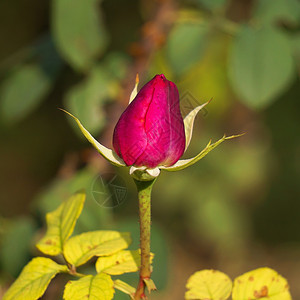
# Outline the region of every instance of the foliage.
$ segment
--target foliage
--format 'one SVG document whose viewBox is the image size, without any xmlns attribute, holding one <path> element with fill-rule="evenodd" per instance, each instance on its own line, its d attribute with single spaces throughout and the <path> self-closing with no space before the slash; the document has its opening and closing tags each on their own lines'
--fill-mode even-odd
<svg viewBox="0 0 300 300">
<path fill-rule="evenodd" d="M 123 251 L 131 244 L 131 239 L 128 233 L 122 233 L 115 231 L 97 231 L 84 233 L 80 235 L 76 235 L 70 238 L 85 201 L 85 193 L 79 192 L 60 205 L 55 211 L 47 214 L 47 233 L 36 245 L 42 253 L 51 256 L 60 256 L 64 258 L 66 264 L 59 264 L 50 258 L 38 257 L 31 260 L 24 268 L 20 275 L 9 289 L 4 296 L 3 300 L 16 299 L 27 299 L 33 300 L 41 297 L 52 279 L 59 273 L 67 273 L 80 278 L 68 282 L 65 288 L 64 295 L 64 299 L 81 299 L 86 296 L 89 299 L 112 299 L 114 294 L 114 283 L 110 275 L 123 274 L 129 272 L 136 272 L 139 267 L 139 263 L 140 255 L 138 250 L 134 251 Z M 97 275 L 89 275 L 78 273 L 76 269 L 80 265 L 84 264 L 94 256 L 99 257 L 96 264 Z M 120 290 L 133 292 L 131 287 L 119 280 L 116 289 L 120 286 Z"/>
<path fill-rule="evenodd" d="M 195 273 L 189 278 L 186 286 L 188 290 L 185 295 L 185 299 L 199 299 L 222 300 L 228 299 L 232 291 L 232 300 L 257 299 L 271 299 L 291 300 L 291 296 L 289 292 L 289 286 L 286 280 L 275 271 L 269 268 L 260 268 L 246 273 L 236 278 L 232 287 L 232 282 L 228 276 L 221 272 L 213 270 L 203 270 Z"/>
<path fill-rule="evenodd" d="M 37 248 L 42 252 L 47 255 L 55 256 L 62 253 L 64 249 L 66 242 L 74 230 L 75 224 L 82 210 L 85 199 L 85 195 L 81 194 L 76 194 L 67 201 L 59 206 L 55 211 L 46 215 L 47 225 L 47 232 L 43 239 L 37 244 Z"/>
<path fill-rule="evenodd" d="M 2 116 L 5 122 L 12 124 L 21 120 L 26 115 L 32 112 L 51 90 L 54 86 L 55 81 L 61 70 L 63 62 L 56 51 L 51 37 L 46 36 L 43 37 L 28 49 L 24 61 L 18 64 L 8 71 L 6 76 L 1 85 L 1 104 Z"/>
<path fill-rule="evenodd" d="M 71 1 L 67 0 L 54 0 L 52 3 L 52 21 L 52 30 L 59 49 L 61 53 L 70 64 L 75 68 L 82 71 L 86 71 L 90 69 L 97 60 L 97 57 L 105 50 L 107 43 L 107 34 L 101 19 L 101 15 L 96 9 L 99 4 L 100 0 L 90 0 L 86 1 L 82 0 Z"/>
<path fill-rule="evenodd" d="M 207 38 L 208 30 L 207 25 L 199 23 L 189 23 L 177 24 L 169 38 L 168 43 L 166 47 L 166 51 L 170 66 L 175 73 L 176 74 L 180 74 L 191 68 L 192 65 L 198 61 L 203 56 L 205 49 L 205 43 L 202 42 Z M 182 40 L 186 41 L 182 46 Z M 187 57 L 187 53 L 189 54 Z"/>
<path fill-rule="evenodd" d="M 232 287 L 232 283 L 228 276 L 221 272 L 213 270 L 202 270 L 194 274 L 189 278 L 186 286 L 188 290 L 185 295 L 185 299 L 220 299 L 224 300 L 228 299 L 228 298 L 231 293 Z"/>
<path fill-rule="evenodd" d="M 292 300 L 291 296 L 289 292 L 289 286 L 285 278 L 284 278 L 275 271 L 269 268 L 260 268 L 253 271 L 248 272 L 240 276 L 235 279 L 232 294 L 233 300 L 243 299 L 255 296 L 254 299 L 266 298 L 274 300 L 277 299 L 288 300 Z"/>
<path fill-rule="evenodd" d="M 36 230 L 37 225 L 33 220 L 27 217 L 25 219 L 24 217 L 13 220 L 8 221 L 1 224 L 2 229 L 5 232 L 2 237 L 2 242 L 3 244 L 1 248 L 0 258 L 1 262 L 2 270 L 7 273 L 15 277 L 18 275 L 22 267 L 27 263 L 30 258 L 29 249 L 30 249 L 31 239 L 34 234 Z"/>
<path fill-rule="evenodd" d="M 227 67 L 231 84 L 242 102 L 251 107 L 260 109 L 268 106 L 291 85 L 295 78 L 295 53 L 292 41 L 298 33 L 289 33 L 287 29 L 279 27 L 278 20 L 283 21 L 289 28 L 299 24 L 299 4 L 297 0 L 281 1 L 269 1 L 259 0 L 247 24 L 233 23 L 223 16 L 228 5 L 227 1 L 219 1 L 193 0 L 199 7 L 209 11 L 213 16 L 190 10 L 182 10 L 167 40 L 166 46 L 162 49 L 171 75 L 181 77 L 201 62 L 207 53 L 213 36 L 222 32 L 232 35 L 229 50 Z M 103 118 L 101 110 L 105 100 L 114 98 L 115 94 L 110 92 L 108 87 L 112 84 L 116 88 L 119 84 L 116 78 L 117 72 L 123 71 L 126 64 L 123 59 L 119 60 L 123 53 L 113 57 L 106 53 L 109 43 L 109 34 L 105 24 L 98 0 L 76 0 L 75 4 L 67 0 L 53 0 L 51 22 L 53 38 L 45 38 L 25 52 L 23 61 L 7 71 L 7 75 L 1 86 L 1 98 L 2 114 L 5 120 L 10 123 L 19 121 L 36 108 L 54 86 L 54 82 L 61 69 L 63 59 L 76 71 L 85 73 L 85 77 L 79 85 L 72 88 L 67 94 L 66 101 L 72 113 L 77 114 L 81 120 L 86 119 L 85 125 L 89 131 L 99 132 Z M 107 60 L 107 64 L 101 64 L 99 76 L 95 70 L 99 69 L 99 60 L 101 56 Z M 91 120 L 76 113 L 81 110 L 83 115 L 94 115 Z M 93 77 L 97 76 L 98 87 L 93 85 Z"/>
<path fill-rule="evenodd" d="M 49 256 L 62 257 L 66 264 L 58 264 L 53 259 L 42 257 L 33 258 L 24 268 L 18 278 L 4 295 L 3 300 L 15 299 L 33 300 L 40 298 L 44 293 L 51 280 L 59 273 L 68 273 L 75 276 L 78 280 L 69 280 L 65 287 L 63 298 L 67 300 L 76 299 L 113 299 L 116 288 L 132 297 L 136 289 L 119 279 L 113 280 L 111 276 L 138 271 L 140 266 L 140 250 L 125 250 L 131 242 L 129 234 L 116 231 L 97 231 L 83 233 L 70 238 L 85 201 L 85 193 L 79 191 L 63 203 L 54 211 L 47 214 L 47 233 L 36 245 L 41 252 Z M 287 300 L 291 299 L 288 285 L 285 279 L 273 270 L 268 268 L 262 268 L 247 273 L 235 279 L 233 287 L 231 281 L 228 276 L 221 272 L 212 270 L 203 270 L 195 273 L 189 278 L 186 286 L 188 290 L 185 295 L 185 299 L 196 299 L 227 300 L 232 291 L 233 300 L 241 300 L 254 295 L 254 300 L 265 296 L 271 299 L 278 299 Z M 97 275 L 78 273 L 76 268 L 88 261 L 94 256 L 98 258 L 95 265 Z M 151 264 L 155 255 L 151 254 Z"/>
<path fill-rule="evenodd" d="M 31 300 L 40 298 L 42 296 L 50 282 L 53 277 L 60 272 L 67 272 L 67 266 L 60 265 L 48 258 L 41 257 L 37 257 L 30 261 L 24 268 L 18 278 L 6 293 L 2 299 L 22 299 Z"/>
<path fill-rule="evenodd" d="M 182 111 L 185 112 L 213 97 L 210 107 L 198 117 L 196 129 L 202 127 L 200 134 L 191 141 L 190 153 L 204 146 L 207 138 L 231 131 L 248 133 L 240 142 L 222 146 L 223 150 L 205 158 L 201 167 L 164 177 L 158 184 L 153 207 L 155 218 L 153 225 L 156 254 L 153 275 L 157 274 L 156 285 L 163 291 L 172 271 L 169 260 L 176 259 L 179 269 L 182 256 L 188 256 L 196 250 L 198 261 L 207 256 L 226 265 L 228 257 L 243 260 L 245 251 L 257 260 L 256 251 L 264 256 L 264 246 L 275 247 L 271 256 L 289 264 L 293 293 L 299 297 L 299 286 L 293 283 L 292 276 L 299 278 L 294 260 L 299 240 L 299 154 L 299 124 L 300 18 L 299 0 L 260 0 L 252 1 L 202 0 L 181 1 L 175 12 L 164 11 L 166 23 L 173 22 L 169 32 L 158 33 L 152 7 L 159 8 L 166 1 L 159 1 L 157 6 L 146 1 L 71 1 L 62 0 L 40 1 L 29 0 L 30 10 L 24 8 L 23 1 L 2 2 L 0 12 L 3 24 L 0 28 L 2 46 L 0 50 L 0 114 L 2 187 L 0 226 L 0 298 L 10 282 L 34 254 L 31 244 L 35 238 L 37 225 L 46 212 L 50 212 L 81 186 L 87 189 L 87 201 L 74 230 L 75 234 L 89 230 L 108 229 L 128 230 L 137 236 L 137 221 L 132 219 L 134 201 L 128 201 L 121 207 L 100 209 L 98 203 L 92 199 L 91 186 L 96 177 L 106 172 L 101 160 L 90 169 L 91 154 L 86 152 L 63 120 L 64 115 L 55 108 L 63 107 L 80 118 L 85 127 L 96 137 L 113 123 L 116 112 L 111 113 L 110 106 L 121 107 L 120 98 L 130 96 L 124 88 L 129 80 L 133 83 L 137 64 L 140 68 L 141 83 L 156 73 L 163 73 L 177 83 L 182 97 Z M 162 41 L 160 47 L 144 57 L 144 50 L 139 43 L 148 34 Z M 124 299 L 119 290 L 131 295 L 134 289 L 122 281 L 114 280 L 117 299 Z M 167 251 L 170 242 L 184 246 L 185 252 Z M 128 283 L 134 284 L 131 274 L 124 274 Z M 127 185 L 128 199 L 132 198 L 132 187 Z M 134 239 L 132 249 L 138 249 L 138 239 Z M 33 205 L 28 213 L 29 199 Z M 167 235 L 162 228 L 168 228 Z M 205 128 L 208 122 L 210 129 Z"/>
<path fill-rule="evenodd" d="M 240 31 L 235 40 L 232 46 L 232 52 L 230 58 L 230 67 L 229 71 L 232 84 L 237 92 L 248 105 L 258 108 L 267 106 L 268 102 L 272 102 L 276 95 L 278 94 L 289 86 L 294 77 L 294 63 L 290 43 L 287 36 L 277 29 L 267 26 L 257 29 L 245 25 Z"/>
<path fill-rule="evenodd" d="M 69 300 L 74 299 L 74 300 L 78 299 L 79 300 L 84 298 L 89 299 L 112 299 L 114 294 L 113 282 L 110 276 L 103 273 L 100 273 L 94 276 L 88 275 L 75 281 L 69 281 L 66 286 L 64 293 L 64 299 Z"/>
</svg>

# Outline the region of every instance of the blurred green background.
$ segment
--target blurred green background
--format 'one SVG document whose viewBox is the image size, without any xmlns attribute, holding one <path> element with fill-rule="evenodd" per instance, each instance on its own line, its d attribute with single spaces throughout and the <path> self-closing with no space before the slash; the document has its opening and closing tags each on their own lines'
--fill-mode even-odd
<svg viewBox="0 0 300 300">
<path fill-rule="evenodd" d="M 135 79 L 135 74 L 139 72 L 141 85 L 158 73 L 162 73 L 177 84 L 181 97 L 181 106 L 183 116 L 194 107 L 212 98 L 214 99 L 197 118 L 191 145 L 185 157 L 196 155 L 211 139 L 216 140 L 224 134 L 247 133 L 243 137 L 224 143 L 197 164 L 183 171 L 161 175 L 155 186 L 153 196 L 153 226 L 152 247 L 155 257 L 153 277 L 159 289 L 152 299 L 183 299 L 186 279 L 194 272 L 204 268 L 215 268 L 229 274 L 232 278 L 257 267 L 268 266 L 275 269 L 289 280 L 293 299 L 300 299 L 300 190 L 299 186 L 300 158 L 300 102 L 300 2 L 296 0 L 192 0 L 186 1 L 164 0 L 157 1 L 93 0 L 1 0 L 0 5 L 0 172 L 0 297 L 31 257 L 38 254 L 34 244 L 44 232 L 45 213 L 55 208 L 72 193 L 85 187 L 87 193 L 87 202 L 76 228 L 77 232 L 99 229 L 114 229 L 133 232 L 134 247 L 138 247 L 138 225 L 136 191 L 127 169 L 116 169 L 107 164 L 88 144 L 69 118 L 56 108 L 62 107 L 76 115 L 82 122 L 101 142 L 110 147 L 113 128 L 127 104 Z M 42 299 L 60 299 L 62 294 L 58 291 L 69 278 L 57 276 Z M 125 276 L 127 281 L 135 285 L 137 274 Z M 114 299 L 128 299 L 117 293 Z"/>
</svg>

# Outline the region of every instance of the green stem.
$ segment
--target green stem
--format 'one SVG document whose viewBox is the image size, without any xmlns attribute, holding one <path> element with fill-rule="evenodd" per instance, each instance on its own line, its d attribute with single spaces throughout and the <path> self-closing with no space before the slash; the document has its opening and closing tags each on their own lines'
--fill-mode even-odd
<svg viewBox="0 0 300 300">
<path fill-rule="evenodd" d="M 155 179 L 151 181 L 142 181 L 134 180 L 137 187 L 138 192 L 139 206 L 140 230 L 140 239 L 141 259 L 140 276 L 138 286 L 135 293 L 134 298 L 135 300 L 146 299 L 145 289 L 146 285 L 145 280 L 149 280 L 151 276 L 150 250 L 150 245 L 151 223 L 151 193 L 152 189 Z"/>
</svg>

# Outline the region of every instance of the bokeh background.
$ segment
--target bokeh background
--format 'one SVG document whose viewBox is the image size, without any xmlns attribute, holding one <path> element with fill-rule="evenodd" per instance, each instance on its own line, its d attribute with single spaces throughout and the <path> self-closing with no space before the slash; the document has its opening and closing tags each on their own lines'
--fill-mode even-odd
<svg viewBox="0 0 300 300">
<path fill-rule="evenodd" d="M 186 280 L 193 272 L 206 268 L 220 269 L 232 278 L 257 267 L 270 266 L 288 279 L 294 299 L 300 299 L 300 190 L 299 186 L 300 156 L 299 80 L 300 68 L 300 2 L 296 0 L 193 0 L 186 1 L 166 0 L 149 1 L 144 0 L 1 0 L 0 5 L 0 216 L 0 297 L 28 261 L 38 252 L 34 245 L 45 231 L 45 213 L 52 210 L 75 191 L 85 188 L 88 198 L 75 232 L 101 229 L 114 229 L 133 232 L 134 248 L 138 247 L 138 224 L 136 191 L 127 169 L 115 169 L 99 156 L 84 139 L 70 118 L 56 108 L 62 107 L 76 115 L 82 122 L 101 142 L 110 147 L 113 128 L 127 103 L 138 72 L 141 85 L 158 73 L 162 73 L 177 84 L 181 97 L 181 106 L 183 116 L 194 107 L 212 98 L 214 99 L 196 119 L 194 136 L 186 157 L 196 155 L 211 139 L 215 141 L 224 134 L 246 133 L 243 137 L 225 142 L 197 164 L 183 171 L 161 175 L 153 191 L 153 228 L 152 247 L 155 257 L 153 277 L 159 290 L 152 299 L 183 299 Z M 68 279 L 60 274 L 51 285 L 42 299 L 61 299 L 62 286 Z M 126 276 L 125 280 L 135 285 L 137 274 Z M 117 292 L 115 299 L 128 299 Z"/>
</svg>

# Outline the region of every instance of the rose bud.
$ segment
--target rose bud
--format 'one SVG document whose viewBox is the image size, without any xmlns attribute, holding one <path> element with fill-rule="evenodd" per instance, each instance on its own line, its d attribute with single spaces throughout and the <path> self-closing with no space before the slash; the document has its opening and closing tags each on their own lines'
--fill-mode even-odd
<svg viewBox="0 0 300 300">
<path fill-rule="evenodd" d="M 177 162 L 184 152 L 185 148 L 185 138 L 184 123 L 180 111 L 178 91 L 176 85 L 172 82 L 167 80 L 164 75 L 156 75 L 152 80 L 145 84 L 123 113 L 120 118 L 114 130 L 113 141 L 113 147 L 119 157 L 121 157 L 127 166 L 135 166 L 139 167 L 144 166 L 148 168 L 154 168 L 158 166 L 171 166 Z"/>
<path fill-rule="evenodd" d="M 169 81 L 162 74 L 156 76 L 150 81 L 137 93 L 137 88 L 139 81 L 137 75 L 136 84 L 131 94 L 129 104 L 127 108 L 121 116 L 115 128 L 113 138 L 113 144 L 114 150 L 106 147 L 97 141 L 81 123 L 75 116 L 64 110 L 62 110 L 68 114 L 74 119 L 82 132 L 87 139 L 97 150 L 104 158 L 114 165 L 121 167 L 131 166 L 129 172 L 135 179 L 143 181 L 153 180 L 159 175 L 161 169 L 168 171 L 178 171 L 192 165 L 204 157 L 212 150 L 224 141 L 240 136 L 241 135 L 226 136 L 224 135 L 221 139 L 214 143 L 209 142 L 205 148 L 196 156 L 188 159 L 179 159 L 188 147 L 192 137 L 193 126 L 196 116 L 201 109 L 207 105 L 210 101 L 196 107 L 187 114 L 183 120 L 180 112 L 178 91 L 176 86 L 173 82 Z"/>
</svg>

